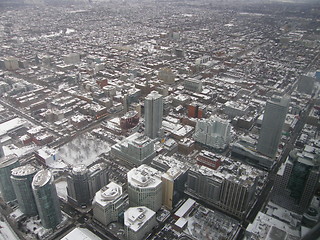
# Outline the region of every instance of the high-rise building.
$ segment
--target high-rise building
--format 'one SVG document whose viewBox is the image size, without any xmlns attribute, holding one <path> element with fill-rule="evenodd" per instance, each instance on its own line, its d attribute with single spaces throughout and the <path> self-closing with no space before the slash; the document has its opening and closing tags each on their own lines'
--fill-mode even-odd
<svg viewBox="0 0 320 240">
<path fill-rule="evenodd" d="M 67 178 L 67 187 L 68 201 L 73 204 L 79 206 L 86 206 L 90 204 L 90 200 L 89 179 L 89 172 L 86 166 L 84 165 L 80 165 L 73 167 L 72 171 L 69 174 Z"/>
<path fill-rule="evenodd" d="M 158 211 L 161 207 L 162 203 L 162 188 L 161 173 L 153 168 L 143 164 L 139 167 L 131 170 L 127 173 L 128 185 L 128 190 L 129 202 L 130 206 L 145 206 L 149 208 L 154 211 Z"/>
<path fill-rule="evenodd" d="M 295 211 L 302 213 L 307 209 L 316 189 L 320 176 L 320 162 L 317 156 L 313 158 L 312 155 L 305 152 L 299 152 L 296 150 L 290 151 L 290 153 L 285 163 L 283 163 L 278 172 L 275 178 L 275 182 L 273 192 L 273 196 L 272 201 L 281 206 L 285 207 L 290 210 Z"/>
<path fill-rule="evenodd" d="M 146 96 L 144 104 L 145 126 L 145 134 L 149 137 L 153 139 L 159 136 L 159 133 L 162 125 L 163 107 L 163 97 L 158 92 L 154 91 L 153 91 L 148 95 Z"/>
<path fill-rule="evenodd" d="M 0 188 L 2 197 L 4 201 L 9 202 L 7 201 L 12 201 L 16 199 L 16 196 L 13 187 L 10 177 L 11 177 L 11 170 L 19 166 L 20 165 L 18 159 L 18 158 L 13 155 L 9 155 L 4 158 L 0 163 Z"/>
<path fill-rule="evenodd" d="M 124 199 L 126 195 L 124 194 L 121 186 L 113 182 L 111 182 L 99 190 L 95 195 L 93 202 L 93 217 L 105 226 L 112 222 L 119 220 L 119 216 L 123 213 L 124 209 Z"/>
<path fill-rule="evenodd" d="M 31 186 L 33 178 L 35 175 L 37 171 L 37 169 L 31 165 L 25 165 L 13 169 L 12 172 L 11 179 L 15 194 L 17 198 L 18 202 L 19 208 L 24 214 L 28 216 L 32 216 L 37 215 L 38 212 L 34 196 L 32 190 L 32 186 Z"/>
<path fill-rule="evenodd" d="M 178 167 L 173 167 L 169 169 L 168 170 L 168 171 L 161 176 L 162 182 L 162 187 L 163 191 L 162 196 L 162 200 L 163 204 L 167 209 L 172 210 L 175 204 L 180 200 L 181 200 L 181 192 L 183 192 L 186 176 L 185 171 L 184 171 Z"/>
<path fill-rule="evenodd" d="M 54 181 L 52 174 L 49 170 L 40 170 L 34 177 L 32 183 L 32 188 L 36 203 L 38 211 L 42 226 L 47 229 L 51 229 L 54 228 L 61 222 L 62 218 L 59 201 Z"/>
<path fill-rule="evenodd" d="M 275 158 L 278 148 L 279 143 L 281 138 L 282 132 L 283 127 L 288 109 L 289 103 L 289 98 L 285 96 L 286 97 L 280 98 L 275 98 L 267 102 L 266 105 L 263 119 L 261 129 L 257 146 L 257 151 L 271 158 Z"/>
<path fill-rule="evenodd" d="M 98 191 L 104 186 L 108 183 L 108 175 L 105 163 L 98 163 L 89 168 L 82 164 L 77 166 L 73 167 L 72 171 L 69 172 L 67 179 L 67 185 L 68 201 L 73 204 L 79 206 L 85 206 L 90 205 L 92 200 L 96 193 Z"/>
<path fill-rule="evenodd" d="M 196 142 L 203 144 L 217 150 L 223 150 L 229 145 L 230 139 L 230 135 L 231 125 L 228 121 L 214 117 L 214 118 L 199 120 L 197 122 L 194 136 L 193 136 Z"/>
<path fill-rule="evenodd" d="M 140 240 L 144 239 L 149 232 L 151 232 L 152 228 L 156 226 L 157 224 L 156 217 L 156 213 L 147 207 L 142 206 L 140 207 L 132 207 L 125 211 L 124 216 L 124 225 L 125 227 L 126 239 L 131 240 Z"/>
<path fill-rule="evenodd" d="M 186 185 L 186 193 L 195 198 L 203 201 L 227 213 L 239 218 L 244 217 L 249 208 L 249 204 L 252 202 L 256 186 L 256 179 L 254 176 L 254 172 L 251 177 L 249 172 L 244 172 L 241 177 L 233 174 L 224 174 L 204 166 L 199 167 L 197 166 L 192 169 L 189 169 Z"/>
<path fill-rule="evenodd" d="M 108 184 L 109 180 L 107 171 L 106 164 L 102 163 L 98 163 L 89 168 L 89 185 L 90 199 L 93 199 L 97 191 L 98 191 L 104 186 Z"/>
<path fill-rule="evenodd" d="M 138 133 L 134 133 L 119 143 L 116 144 L 111 147 L 111 154 L 115 156 L 116 157 L 129 162 L 133 164 L 138 166 L 144 163 L 146 163 L 152 160 L 152 159 L 156 154 L 154 147 L 154 142 L 148 137 L 142 134 Z"/>
</svg>

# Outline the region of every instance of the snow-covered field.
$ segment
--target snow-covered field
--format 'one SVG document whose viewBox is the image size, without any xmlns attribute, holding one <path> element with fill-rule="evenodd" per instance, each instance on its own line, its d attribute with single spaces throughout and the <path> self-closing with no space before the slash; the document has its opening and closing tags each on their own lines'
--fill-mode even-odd
<svg viewBox="0 0 320 240">
<path fill-rule="evenodd" d="M 95 137 L 88 133 L 80 136 L 63 146 L 59 149 L 58 154 L 65 163 L 72 165 L 83 164 L 87 166 L 91 164 L 96 161 L 97 156 L 103 153 L 107 152 L 111 149 L 109 144 Z"/>
</svg>

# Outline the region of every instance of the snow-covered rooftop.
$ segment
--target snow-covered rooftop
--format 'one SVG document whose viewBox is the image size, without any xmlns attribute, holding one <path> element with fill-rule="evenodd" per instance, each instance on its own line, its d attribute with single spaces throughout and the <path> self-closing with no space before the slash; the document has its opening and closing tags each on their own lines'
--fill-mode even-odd
<svg viewBox="0 0 320 240">
<path fill-rule="evenodd" d="M 37 169 L 31 165 L 28 164 L 28 165 L 21 166 L 13 169 L 12 172 L 12 176 L 20 177 L 27 176 L 33 174 L 37 171 Z"/>
<path fill-rule="evenodd" d="M 143 207 L 132 207 L 125 211 L 124 216 L 124 225 L 128 227 L 132 230 L 136 232 L 141 228 L 143 227 L 143 225 L 147 223 L 156 213 L 150 209 L 142 206 Z"/>
<path fill-rule="evenodd" d="M 52 177 L 52 175 L 51 171 L 44 169 L 45 170 L 41 170 L 34 176 L 32 184 L 33 187 L 41 187 L 48 183 Z"/>
<path fill-rule="evenodd" d="M 141 188 L 150 188 L 155 187 L 161 184 L 162 183 L 161 178 L 161 173 L 157 170 L 144 164 L 136 168 L 135 168 L 131 170 L 127 173 L 128 181 L 130 185 Z"/>
<path fill-rule="evenodd" d="M 103 206 L 105 206 L 122 195 L 123 191 L 121 186 L 113 182 L 110 182 L 110 183 L 99 190 L 96 194 L 94 200 L 96 202 Z"/>
</svg>

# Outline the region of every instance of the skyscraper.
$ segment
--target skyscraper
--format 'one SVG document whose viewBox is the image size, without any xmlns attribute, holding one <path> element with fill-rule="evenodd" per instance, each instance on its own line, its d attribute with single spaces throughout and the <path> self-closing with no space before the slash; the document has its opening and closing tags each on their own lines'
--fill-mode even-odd
<svg viewBox="0 0 320 240">
<path fill-rule="evenodd" d="M 19 166 L 20 165 L 18 159 L 13 155 L 8 155 L 0 164 L 0 188 L 2 196 L 2 197 L 6 202 L 11 201 L 16 199 L 16 196 L 13 187 L 10 177 L 11 177 L 11 170 Z"/>
<path fill-rule="evenodd" d="M 41 222 L 44 228 L 49 229 L 54 228 L 61 222 L 62 218 L 59 202 L 55 185 L 54 184 L 52 173 L 48 170 L 40 170 L 34 177 L 32 182 L 32 186 L 33 192 L 35 199 Z"/>
<path fill-rule="evenodd" d="M 37 171 L 37 169 L 31 165 L 25 165 L 13 169 L 12 172 L 11 179 L 14 190 L 15 193 L 17 198 L 19 207 L 22 212 L 26 215 L 28 216 L 32 216 L 37 215 L 37 209 L 36 204 L 32 190 L 31 186 L 33 178 Z"/>
<path fill-rule="evenodd" d="M 280 98 L 275 98 L 267 102 L 263 119 L 257 147 L 258 152 L 267 156 L 271 158 L 275 158 L 280 140 L 284 123 L 288 109 L 289 103 L 289 98 L 285 96 L 286 97 Z"/>
<path fill-rule="evenodd" d="M 224 150 L 229 144 L 230 140 L 230 136 L 231 124 L 226 120 L 221 119 L 216 117 L 213 117 L 209 119 L 198 120 L 197 122 L 194 136 L 193 136 L 196 142 L 203 144 L 217 150 Z"/>
<path fill-rule="evenodd" d="M 89 181 L 89 177 L 88 170 L 86 166 L 82 164 L 82 165 L 75 166 L 69 174 L 67 178 L 67 187 L 68 201 L 74 205 L 83 206 L 90 204 L 90 200 Z"/>
<path fill-rule="evenodd" d="M 154 211 L 158 211 L 162 204 L 162 188 L 161 173 L 153 168 L 143 164 L 139 167 L 131 170 L 127 173 L 128 185 L 128 190 L 129 202 L 130 206 L 145 206 L 149 208 Z"/>
<path fill-rule="evenodd" d="M 158 137 L 160 129 L 162 125 L 163 107 L 163 97 L 158 92 L 154 91 L 153 91 L 148 95 L 146 96 L 144 105 L 145 109 L 145 135 L 146 135 L 153 139 L 157 137 Z"/>
<path fill-rule="evenodd" d="M 126 195 L 124 194 L 121 186 L 113 182 L 111 182 L 102 188 L 97 192 L 93 201 L 93 214 L 94 218 L 98 220 L 101 224 L 107 225 L 111 222 L 118 221 L 119 215 L 123 213 L 124 209 L 124 199 Z"/>
<path fill-rule="evenodd" d="M 318 155 L 309 154 L 305 152 L 299 152 L 296 150 L 290 151 L 290 153 L 285 163 L 283 163 L 278 172 L 275 178 L 275 182 L 273 190 L 273 202 L 290 210 L 295 211 L 302 213 L 306 210 L 313 196 L 319 181 L 320 175 L 320 159 Z"/>
</svg>

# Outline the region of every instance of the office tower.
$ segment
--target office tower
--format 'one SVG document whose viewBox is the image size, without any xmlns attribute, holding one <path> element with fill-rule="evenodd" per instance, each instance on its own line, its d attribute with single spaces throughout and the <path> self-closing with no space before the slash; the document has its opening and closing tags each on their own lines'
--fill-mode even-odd
<svg viewBox="0 0 320 240">
<path fill-rule="evenodd" d="M 9 202 L 7 201 L 12 201 L 16 199 L 16 197 L 11 180 L 11 170 L 19 166 L 20 164 L 17 158 L 13 155 L 8 155 L 10 156 L 5 157 L 1 163 L 0 164 L 0 188 L 2 197 L 4 201 Z"/>
<path fill-rule="evenodd" d="M 223 150 L 229 145 L 230 139 L 230 135 L 231 125 L 227 120 L 219 119 L 221 118 L 212 117 L 214 118 L 199 120 L 197 122 L 194 137 L 195 141 L 202 144 L 210 147 L 216 150 Z"/>
<path fill-rule="evenodd" d="M 184 189 L 184 185 L 186 177 L 187 176 L 183 170 L 178 167 L 173 167 L 169 169 L 168 170 L 168 171 L 161 176 L 162 182 L 162 187 L 163 191 L 162 196 L 162 200 L 163 204 L 167 209 L 172 210 L 175 204 L 180 200 L 181 200 L 181 196 L 180 196 Z"/>
<path fill-rule="evenodd" d="M 28 216 L 33 216 L 38 214 L 36 204 L 32 190 L 31 186 L 33 178 L 37 171 L 37 169 L 31 165 L 25 165 L 13 169 L 12 171 L 11 178 L 12 183 L 18 202 L 19 208 L 24 214 Z"/>
<path fill-rule="evenodd" d="M 54 228 L 61 222 L 62 218 L 59 201 L 54 181 L 52 174 L 49 170 L 40 170 L 34 177 L 32 183 L 32 188 L 36 203 L 38 211 L 42 226 L 47 229 L 51 229 Z"/>
<path fill-rule="evenodd" d="M 281 206 L 293 211 L 296 211 L 302 213 L 307 209 L 317 187 L 320 175 L 320 163 L 317 156 L 312 156 L 312 154 L 304 152 L 299 152 L 296 150 L 290 151 L 290 153 L 285 163 L 283 163 L 278 172 L 275 178 L 275 182 L 273 192 L 273 196 L 272 201 Z"/>
<path fill-rule="evenodd" d="M 161 173 L 155 169 L 146 165 L 141 165 L 140 167 L 132 169 L 127 173 L 128 185 L 128 190 L 129 202 L 130 206 L 145 206 L 149 208 L 154 211 L 158 211 L 161 207 L 162 203 L 162 188 Z"/>
<path fill-rule="evenodd" d="M 153 139 L 159 136 L 159 133 L 162 125 L 163 107 L 163 97 L 158 92 L 154 91 L 153 91 L 148 95 L 146 96 L 144 104 L 145 124 L 145 135 Z"/>
<path fill-rule="evenodd" d="M 138 133 L 134 133 L 119 143 L 116 144 L 111 147 L 111 154 L 116 157 L 123 160 L 127 161 L 135 165 L 139 166 L 144 163 L 150 162 L 152 159 L 156 154 L 154 147 L 154 142 L 148 137 L 142 134 Z"/>
<path fill-rule="evenodd" d="M 106 164 L 102 163 L 98 163 L 89 168 L 89 183 L 90 201 L 95 196 L 96 192 L 100 190 L 103 186 L 107 185 L 109 181 L 108 176 L 107 167 L 106 169 Z"/>
<path fill-rule="evenodd" d="M 279 143 L 281 138 L 282 132 L 283 127 L 288 109 L 289 103 L 289 98 L 285 96 L 286 97 L 280 98 L 274 98 L 273 100 L 267 101 L 266 105 L 263 119 L 261 129 L 257 146 L 257 151 L 271 158 L 275 158 L 278 148 Z"/>
<path fill-rule="evenodd" d="M 111 182 L 99 190 L 95 195 L 93 202 L 93 217 L 105 226 L 114 221 L 118 221 L 120 215 L 124 210 L 124 199 L 126 195 L 124 194 L 121 186 L 113 182 Z"/>
<path fill-rule="evenodd" d="M 125 227 L 126 239 L 131 240 L 140 240 L 144 239 L 149 232 L 151 232 L 152 228 L 156 226 L 157 224 L 156 217 L 156 213 L 150 209 L 146 207 L 140 206 L 142 207 L 132 207 L 125 211 L 124 216 L 124 225 Z"/>
<path fill-rule="evenodd" d="M 73 167 L 72 171 L 68 173 L 67 182 L 67 186 L 68 202 L 75 205 L 80 206 L 86 206 L 90 204 L 90 200 L 89 179 L 89 172 L 86 166 L 81 164 L 77 166 Z"/>
<path fill-rule="evenodd" d="M 239 218 L 243 218 L 249 209 L 249 205 L 253 200 L 254 194 L 256 187 L 256 179 L 257 175 L 249 169 L 243 169 L 239 172 L 242 172 L 241 176 L 230 174 L 224 174 L 204 166 L 200 167 L 196 166 L 188 171 L 186 186 L 186 193 L 192 197 L 203 201 L 227 213 Z"/>
</svg>

